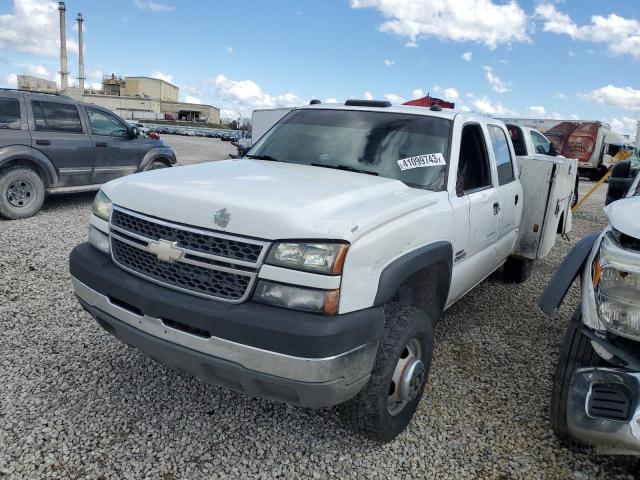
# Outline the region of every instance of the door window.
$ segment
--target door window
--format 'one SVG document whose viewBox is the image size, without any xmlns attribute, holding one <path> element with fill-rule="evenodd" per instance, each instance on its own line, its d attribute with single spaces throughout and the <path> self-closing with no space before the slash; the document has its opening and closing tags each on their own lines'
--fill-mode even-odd
<svg viewBox="0 0 640 480">
<path fill-rule="evenodd" d="M 42 130 L 69 133 L 82 133 L 82 126 L 78 112 L 75 105 L 55 102 L 38 102 L 34 101 L 32 104 L 35 120 L 36 130 Z"/>
<path fill-rule="evenodd" d="M 492 186 L 491 172 L 489 160 L 483 132 L 479 124 L 469 124 L 464 126 L 462 134 L 456 187 L 457 193 L 460 196 L 478 190 L 484 189 Z"/>
<path fill-rule="evenodd" d="M 534 131 L 530 131 L 532 140 L 536 153 L 541 154 L 548 154 L 550 151 L 550 141 L 540 134 Z"/>
<path fill-rule="evenodd" d="M 101 135 L 121 137 L 128 136 L 128 128 L 118 119 L 116 117 L 105 112 L 88 108 L 87 111 L 93 135 Z"/>
<path fill-rule="evenodd" d="M 516 156 L 526 156 L 527 154 L 526 146 L 522 129 L 517 126 L 513 125 L 507 125 L 508 130 L 511 137 L 515 152 Z"/>
<path fill-rule="evenodd" d="M 494 156 L 496 160 L 499 185 L 503 185 L 512 181 L 515 179 L 513 163 L 509 146 L 505 133 L 500 127 L 493 125 L 489 125 L 488 128 Z"/>
<path fill-rule="evenodd" d="M 21 129 L 21 116 L 19 99 L 13 98 L 0 98 L 0 129 Z"/>
</svg>

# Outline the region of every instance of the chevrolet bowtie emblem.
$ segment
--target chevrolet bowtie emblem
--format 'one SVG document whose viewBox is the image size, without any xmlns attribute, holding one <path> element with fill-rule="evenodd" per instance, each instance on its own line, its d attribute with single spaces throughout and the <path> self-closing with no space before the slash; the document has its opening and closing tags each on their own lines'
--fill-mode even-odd
<svg viewBox="0 0 640 480">
<path fill-rule="evenodd" d="M 150 252 L 156 254 L 158 259 L 162 261 L 169 262 L 173 262 L 181 258 L 182 254 L 182 250 L 176 247 L 178 242 L 174 242 L 162 239 L 157 242 L 149 242 L 148 248 Z"/>
</svg>

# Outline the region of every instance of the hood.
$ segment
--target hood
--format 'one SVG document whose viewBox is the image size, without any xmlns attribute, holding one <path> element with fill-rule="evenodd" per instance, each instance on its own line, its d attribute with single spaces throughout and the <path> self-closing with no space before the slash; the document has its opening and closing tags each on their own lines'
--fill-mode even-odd
<svg viewBox="0 0 640 480">
<path fill-rule="evenodd" d="M 375 227 L 435 202 L 447 192 L 432 192 L 408 187 L 400 181 L 363 174 L 319 167 L 275 162 L 244 159 L 220 161 L 151 171 L 125 177 L 109 182 L 102 189 L 114 204 L 145 214 L 188 225 L 265 239 L 340 239 L 352 241 Z"/>
<path fill-rule="evenodd" d="M 604 210 L 608 217 L 611 225 L 617 230 L 629 236 L 640 239 L 640 215 L 637 214 L 640 212 L 640 196 L 633 196 L 635 197 L 624 198 L 616 201 L 606 206 Z"/>
</svg>

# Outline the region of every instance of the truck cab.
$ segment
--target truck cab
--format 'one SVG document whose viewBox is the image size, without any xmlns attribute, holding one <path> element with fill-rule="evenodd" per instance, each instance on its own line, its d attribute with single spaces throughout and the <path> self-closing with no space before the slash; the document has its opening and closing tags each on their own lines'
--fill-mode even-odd
<svg viewBox="0 0 640 480">
<path fill-rule="evenodd" d="M 404 106 L 394 107 L 387 102 L 348 100 L 345 105 L 314 104 L 291 110 L 255 143 L 247 157 L 145 173 L 108 182 L 95 198 L 88 242 L 75 248 L 69 258 L 74 290 L 82 306 L 111 334 L 163 363 L 211 382 L 253 395 L 309 407 L 337 406 L 342 418 L 354 431 L 386 442 L 402 432 L 415 413 L 427 381 L 433 350 L 433 327 L 443 311 L 503 265 L 506 276 L 525 281 L 532 260 L 545 255 L 555 237 L 559 212 L 565 212 L 570 195 L 563 183 L 534 175 L 524 188 L 507 127 L 499 120 L 460 112 Z M 523 211 L 527 210 L 526 191 L 559 208 L 535 210 L 535 238 L 527 237 L 528 248 L 520 248 Z"/>
</svg>

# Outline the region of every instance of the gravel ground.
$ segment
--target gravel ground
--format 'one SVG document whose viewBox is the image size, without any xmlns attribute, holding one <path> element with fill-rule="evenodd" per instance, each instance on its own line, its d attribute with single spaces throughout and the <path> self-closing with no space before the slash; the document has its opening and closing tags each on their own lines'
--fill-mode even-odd
<svg viewBox="0 0 640 480">
<path fill-rule="evenodd" d="M 563 446 L 553 435 L 548 421 L 552 373 L 567 322 L 579 298 L 575 288 L 555 320 L 543 317 L 535 306 L 540 293 L 561 259 L 578 238 L 605 225 L 602 190 L 575 217 L 571 241 L 559 240 L 551 256 L 537 263 L 532 279 L 520 286 L 506 284 L 495 276 L 447 311 L 437 328 L 435 355 L 428 390 L 409 429 L 394 442 L 382 446 L 355 436 L 343 429 L 333 409 L 308 410 L 252 398 L 209 385 L 159 365 L 108 335 L 80 308 L 73 296 L 66 262 L 71 248 L 85 240 L 92 193 L 53 197 L 38 216 L 24 221 L 0 222 L 0 326 L 0 389 L 0 478 L 156 478 L 160 479 L 242 477 L 324 478 L 329 477 L 527 479 L 637 479 L 640 461 L 631 457 L 599 457 L 587 448 Z"/>
<path fill-rule="evenodd" d="M 215 160 L 228 159 L 230 153 L 237 154 L 237 148 L 232 146 L 230 142 L 223 142 L 219 139 L 215 138 L 197 137 L 191 137 L 165 134 L 160 137 L 173 148 L 176 153 L 178 164 L 183 165 L 198 163 Z"/>
</svg>

